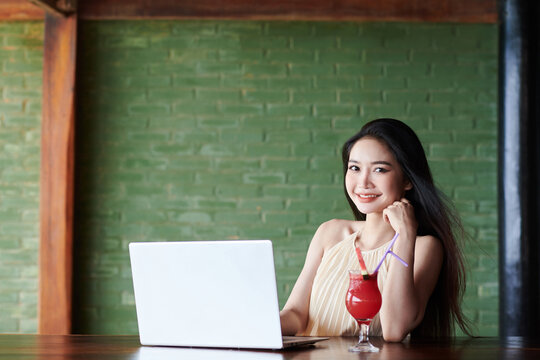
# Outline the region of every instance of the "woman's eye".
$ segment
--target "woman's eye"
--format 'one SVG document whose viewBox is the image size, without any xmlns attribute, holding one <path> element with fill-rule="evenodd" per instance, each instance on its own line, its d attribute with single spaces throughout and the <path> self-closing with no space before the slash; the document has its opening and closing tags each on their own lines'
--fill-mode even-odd
<svg viewBox="0 0 540 360">
<path fill-rule="evenodd" d="M 384 168 L 378 167 L 376 169 L 375 167 L 375 172 L 380 173 L 384 173 L 388 172 L 388 170 Z"/>
<path fill-rule="evenodd" d="M 350 167 L 349 165 L 349 170 L 357 172 L 355 171 L 359 171 L 359 167 L 355 165 L 351 165 Z"/>
</svg>

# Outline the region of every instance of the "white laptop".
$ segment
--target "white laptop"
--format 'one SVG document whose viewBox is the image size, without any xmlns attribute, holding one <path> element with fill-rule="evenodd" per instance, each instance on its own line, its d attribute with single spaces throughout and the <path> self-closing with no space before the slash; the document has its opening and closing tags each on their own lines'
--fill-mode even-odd
<svg viewBox="0 0 540 360">
<path fill-rule="evenodd" d="M 129 243 L 129 247 L 140 341 L 142 345 L 233 348 L 278 349 L 290 346 L 309 344 L 329 338 L 313 337 L 282 337 L 280 323 L 272 244 L 270 240 L 242 240 L 236 241 L 154 242 Z"/>
</svg>

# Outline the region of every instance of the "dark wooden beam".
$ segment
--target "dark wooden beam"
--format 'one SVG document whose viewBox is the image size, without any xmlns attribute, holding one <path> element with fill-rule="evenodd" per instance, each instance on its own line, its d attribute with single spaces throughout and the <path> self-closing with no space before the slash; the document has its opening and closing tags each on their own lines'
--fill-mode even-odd
<svg viewBox="0 0 540 360">
<path fill-rule="evenodd" d="M 76 8 L 76 0 L 27 0 L 34 4 L 46 11 L 46 12 L 62 16 L 66 16 L 75 12 Z"/>
<path fill-rule="evenodd" d="M 0 20 L 5 20 L 9 21 L 16 20 L 42 20 L 44 16 L 44 10 L 25 0 L 0 0 Z"/>
<path fill-rule="evenodd" d="M 244 0 L 134 0 L 94 0 L 80 2 L 78 8 L 80 19 L 117 19 L 162 18 L 197 19 L 204 18 L 227 19 L 312 20 L 395 21 L 470 22 L 483 22 L 492 23 L 497 21 L 497 11 L 496 0 L 386 0 L 382 1 L 366 0 L 278 0 L 266 1 Z"/>
<path fill-rule="evenodd" d="M 76 49 L 77 16 L 62 17 L 45 14 L 45 30 L 43 76 L 43 99 L 41 157 L 40 196 L 40 245 L 39 334 L 67 334 L 71 333 L 72 291 L 72 238 L 73 216 L 74 174 L 75 85 Z"/>
<path fill-rule="evenodd" d="M 435 22 L 463 22 L 496 23 L 498 18 L 497 11 L 497 0 L 386 0 L 382 1 L 366 0 L 279 0 L 265 1 L 243 0 L 85 0 L 77 3 L 77 11 L 80 19 L 229 19 L 260 20 L 341 20 L 360 21 L 412 21 Z M 0 0 L 0 20 L 33 19 L 42 19 L 44 11 L 29 1 L 48 2 L 56 2 L 53 0 Z"/>
</svg>

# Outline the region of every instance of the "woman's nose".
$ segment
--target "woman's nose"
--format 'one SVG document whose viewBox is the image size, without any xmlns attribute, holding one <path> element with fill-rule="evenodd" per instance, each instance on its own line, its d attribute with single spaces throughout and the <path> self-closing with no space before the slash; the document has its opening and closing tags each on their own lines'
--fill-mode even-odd
<svg viewBox="0 0 540 360">
<path fill-rule="evenodd" d="M 368 172 L 364 171 L 363 171 L 358 174 L 357 185 L 359 187 L 365 189 L 369 188 L 370 183 L 369 174 Z"/>
</svg>

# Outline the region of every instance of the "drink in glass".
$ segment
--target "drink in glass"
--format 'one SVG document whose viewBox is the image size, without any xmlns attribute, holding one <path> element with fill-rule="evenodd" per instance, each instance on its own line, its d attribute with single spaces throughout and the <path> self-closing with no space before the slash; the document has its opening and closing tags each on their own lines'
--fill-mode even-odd
<svg viewBox="0 0 540 360">
<path fill-rule="evenodd" d="M 349 286 L 346 298 L 346 307 L 349 312 L 357 322 L 360 327 L 360 336 L 358 344 L 350 348 L 349 351 L 356 352 L 377 352 L 380 350 L 371 344 L 368 339 L 369 327 L 373 318 L 379 311 L 381 306 L 382 300 L 381 294 L 378 287 L 377 278 L 377 272 L 368 276 L 362 274 L 361 270 L 349 270 Z"/>
</svg>

